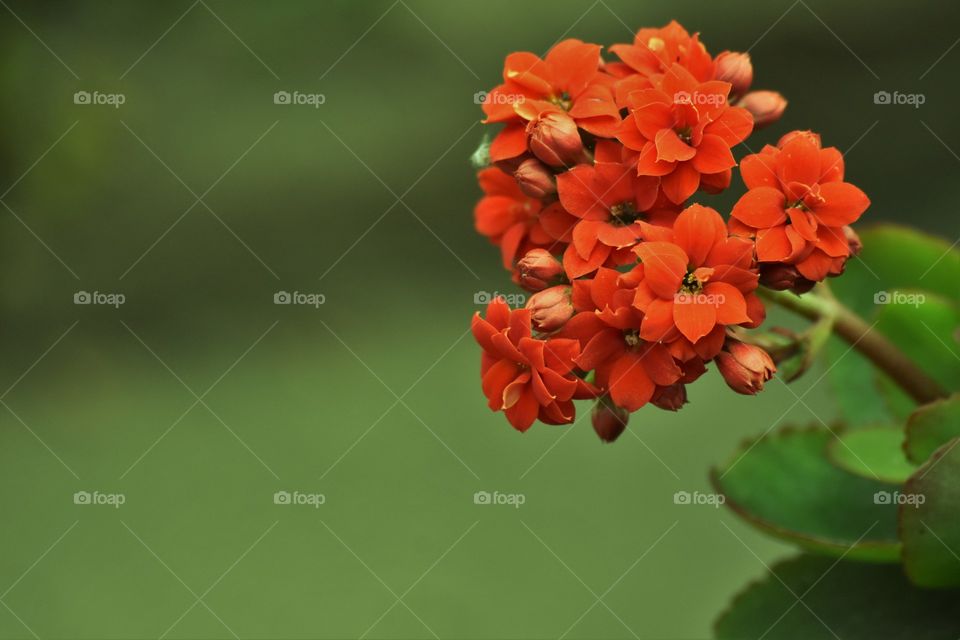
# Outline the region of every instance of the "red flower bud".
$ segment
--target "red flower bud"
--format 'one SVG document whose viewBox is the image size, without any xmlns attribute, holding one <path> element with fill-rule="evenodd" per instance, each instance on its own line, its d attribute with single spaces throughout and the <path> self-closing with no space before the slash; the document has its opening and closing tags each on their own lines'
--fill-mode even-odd
<svg viewBox="0 0 960 640">
<path fill-rule="evenodd" d="M 746 94 L 737 105 L 746 109 L 754 116 L 755 129 L 759 129 L 774 123 L 781 117 L 787 105 L 786 99 L 779 93 L 772 91 L 753 91 Z"/>
<path fill-rule="evenodd" d="M 574 314 L 574 310 L 571 300 L 571 288 L 567 286 L 555 286 L 534 294 L 527 302 L 526 306 L 531 312 L 532 325 L 536 331 L 547 333 L 552 332 L 562 327 Z"/>
<path fill-rule="evenodd" d="M 527 195 L 534 198 L 542 199 L 557 192 L 557 188 L 554 175 L 546 165 L 534 158 L 528 158 L 521 163 L 513 175 L 522 191 Z"/>
<path fill-rule="evenodd" d="M 564 167 L 587 161 L 587 157 L 575 121 L 565 113 L 554 111 L 544 111 L 534 120 L 528 124 L 527 129 L 530 150 L 543 162 L 554 167 Z"/>
<path fill-rule="evenodd" d="M 795 266 L 779 263 L 760 263 L 760 283 L 764 286 L 776 290 L 791 290 L 798 295 L 807 292 L 814 286 L 815 282 L 805 278 L 798 271 Z"/>
<path fill-rule="evenodd" d="M 536 292 L 544 289 L 559 282 L 564 273 L 562 263 L 545 249 L 533 249 L 525 254 L 523 258 L 517 263 L 518 279 L 520 285 L 529 291 Z"/>
<path fill-rule="evenodd" d="M 753 81 L 753 69 L 749 54 L 737 52 L 725 51 L 717 56 L 714 77 L 718 80 L 729 82 L 732 86 L 729 98 L 734 99 L 747 93 Z"/>
<path fill-rule="evenodd" d="M 650 402 L 661 409 L 672 411 L 678 411 L 687 401 L 687 396 L 685 384 L 680 383 L 676 383 L 666 386 L 658 386 Z"/>
<path fill-rule="evenodd" d="M 609 443 L 615 441 L 623 432 L 627 425 L 630 415 L 627 410 L 617 406 L 606 395 L 595 404 L 591 417 L 593 428 L 602 441 Z"/>
<path fill-rule="evenodd" d="M 863 246 L 860 238 L 854 229 L 848 225 L 843 227 L 843 232 L 847 241 L 850 254 L 854 256 L 858 255 L 861 251 Z"/>
<path fill-rule="evenodd" d="M 765 382 L 769 380 L 776 371 L 776 366 L 768 353 L 759 347 L 734 340 L 727 340 L 721 353 L 716 356 L 715 361 L 720 372 L 730 388 L 738 393 L 746 395 L 753 395 L 762 390 Z"/>
</svg>

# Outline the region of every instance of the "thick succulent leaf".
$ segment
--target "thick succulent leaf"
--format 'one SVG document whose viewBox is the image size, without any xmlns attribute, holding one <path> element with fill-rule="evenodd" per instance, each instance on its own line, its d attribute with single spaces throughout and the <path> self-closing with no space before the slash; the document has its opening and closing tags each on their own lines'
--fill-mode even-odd
<svg viewBox="0 0 960 640">
<path fill-rule="evenodd" d="M 836 466 L 827 458 L 826 447 L 835 436 L 825 429 L 813 428 L 800 430 L 787 428 L 746 443 L 728 463 L 711 471 L 713 485 L 726 496 L 726 504 L 746 520 L 761 530 L 816 552 L 869 561 L 894 562 L 899 561 L 900 545 L 897 535 L 897 507 L 889 498 L 895 486 L 852 474 Z"/>
<path fill-rule="evenodd" d="M 907 460 L 903 447 L 904 431 L 898 427 L 880 426 L 849 431 L 840 434 L 830 442 L 827 448 L 828 457 L 834 464 L 851 473 L 864 477 L 894 484 L 903 484 L 916 469 L 916 465 Z"/>
<path fill-rule="evenodd" d="M 954 438 L 936 450 L 933 454 L 904 485 L 903 494 L 919 499 L 903 503 L 900 508 L 900 534 L 903 544 L 903 561 L 907 574 L 916 585 L 927 587 L 960 586 L 960 486 L 960 438 Z"/>
<path fill-rule="evenodd" d="M 919 464 L 927 460 L 934 451 L 952 438 L 960 436 L 960 394 L 955 394 L 949 398 L 925 405 L 913 413 L 907 423 L 904 449 L 908 458 L 915 463 Z"/>
<path fill-rule="evenodd" d="M 764 579 L 750 585 L 738 595 L 715 624 L 715 637 L 719 640 L 762 638 L 769 640 L 911 640 L 954 640 L 960 636 L 960 617 L 957 613 L 960 590 L 934 591 L 918 589 L 909 583 L 899 566 L 857 563 L 805 555 L 776 564 Z"/>
<path fill-rule="evenodd" d="M 954 331 L 948 328 L 950 301 L 955 300 L 960 280 L 960 253 L 947 241 L 910 228 L 885 224 L 857 229 L 864 244 L 860 257 L 849 259 L 844 275 L 830 281 L 831 288 L 840 301 L 870 322 L 879 321 L 878 328 L 923 366 L 926 354 L 937 348 L 937 372 L 931 372 L 950 390 L 955 390 L 960 371 L 960 361 L 947 362 L 950 350 L 960 354 Z M 825 351 L 830 367 L 829 378 L 836 395 L 840 413 L 849 424 L 857 425 L 895 422 L 897 417 L 905 417 L 915 408 L 915 404 L 865 358 L 838 339 L 832 339 Z M 923 319 L 927 326 L 920 322 L 902 322 L 911 317 L 909 304 L 890 304 L 912 293 L 923 293 L 928 301 L 913 317 Z M 953 371 L 943 371 L 951 366 Z"/>
<path fill-rule="evenodd" d="M 945 388 L 951 390 L 960 389 L 960 345 L 957 341 L 956 333 L 960 323 L 960 311 L 953 301 L 928 293 L 900 291 L 898 298 L 904 302 L 883 305 L 879 313 L 877 328 L 901 348 L 903 352 L 922 367 L 924 371 Z"/>
</svg>

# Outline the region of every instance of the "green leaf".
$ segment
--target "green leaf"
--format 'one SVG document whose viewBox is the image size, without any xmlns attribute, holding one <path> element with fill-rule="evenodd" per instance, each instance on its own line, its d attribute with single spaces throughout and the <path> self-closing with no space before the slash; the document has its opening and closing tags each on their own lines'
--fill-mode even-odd
<svg viewBox="0 0 960 640">
<path fill-rule="evenodd" d="M 478 171 L 490 166 L 490 152 L 491 138 L 490 134 L 485 132 L 476 150 L 471 154 L 470 159 L 471 166 Z"/>
<path fill-rule="evenodd" d="M 885 376 L 877 371 L 870 361 L 838 337 L 831 337 L 824 351 L 828 368 L 828 378 L 836 401 L 839 414 L 848 425 L 864 425 L 896 422 L 896 416 L 880 391 L 877 381 L 879 376 Z"/>
<path fill-rule="evenodd" d="M 903 496 L 914 498 L 913 503 L 905 502 L 900 507 L 900 533 L 903 544 L 903 563 L 908 576 L 917 585 L 927 587 L 939 587 L 960 585 L 960 468 L 960 438 L 954 438 L 936 450 L 933 454 L 904 485 Z"/>
<path fill-rule="evenodd" d="M 960 394 L 955 394 L 949 398 L 925 405 L 913 413 L 907 423 L 906 430 L 906 441 L 904 447 L 907 457 L 914 462 L 919 464 L 927 460 L 934 451 L 952 438 L 960 436 Z"/>
<path fill-rule="evenodd" d="M 916 466 L 907 460 L 903 448 L 904 433 L 902 429 L 896 427 L 882 426 L 849 431 L 841 434 L 830 442 L 827 448 L 828 457 L 834 464 L 851 473 L 870 479 L 874 479 L 893 484 L 902 484 L 916 470 Z"/>
<path fill-rule="evenodd" d="M 877 328 L 898 345 L 905 354 L 923 367 L 924 371 L 946 388 L 952 390 L 960 389 L 960 351 L 955 336 L 960 320 L 960 312 L 954 303 L 937 295 L 903 290 L 897 293 L 905 300 L 914 300 L 915 304 L 890 304 L 883 306 L 879 314 Z"/>
<path fill-rule="evenodd" d="M 883 224 L 857 230 L 864 244 L 861 256 L 849 259 L 844 275 L 830 281 L 831 289 L 840 301 L 870 322 L 879 320 L 878 328 L 897 345 L 923 366 L 927 366 L 926 357 L 937 348 L 935 377 L 950 390 L 956 389 L 960 368 L 954 358 L 952 371 L 948 371 L 949 349 L 959 350 L 949 326 L 948 301 L 955 298 L 960 277 L 960 253 L 947 241 L 907 227 Z M 850 425 L 893 423 L 908 415 L 916 406 L 886 375 L 877 371 L 867 359 L 835 337 L 825 350 L 830 367 L 829 378 L 836 395 L 839 412 Z M 885 299 L 889 300 L 896 294 L 923 293 L 932 307 L 910 315 L 910 305 L 877 303 Z M 930 329 L 919 322 L 903 322 L 911 318 L 924 320 Z"/>
<path fill-rule="evenodd" d="M 715 637 L 719 640 L 739 640 L 762 637 L 766 640 L 902 640 L 954 640 L 960 636 L 960 616 L 956 615 L 960 590 L 932 591 L 919 589 L 910 584 L 899 566 L 834 561 L 828 558 L 802 555 L 777 564 L 771 569 L 772 575 L 750 585 L 737 596 L 715 624 Z"/>
<path fill-rule="evenodd" d="M 846 305 L 862 315 L 872 315 L 877 309 L 874 296 L 878 293 L 899 290 L 922 290 L 950 299 L 957 296 L 957 283 L 960 279 L 960 252 L 952 248 L 949 241 L 908 227 L 890 224 L 881 224 L 857 229 L 863 244 L 862 254 L 849 260 L 843 275 L 830 281 L 832 290 Z"/>
<path fill-rule="evenodd" d="M 727 497 L 726 504 L 760 530 L 817 552 L 870 561 L 895 562 L 899 560 L 900 543 L 897 537 L 897 507 L 893 502 L 875 499 L 881 494 L 889 495 L 890 485 L 849 473 L 832 464 L 826 456 L 826 446 L 834 437 L 829 431 L 817 428 L 800 430 L 787 428 L 747 443 L 725 466 L 711 470 L 713 485 Z"/>
</svg>

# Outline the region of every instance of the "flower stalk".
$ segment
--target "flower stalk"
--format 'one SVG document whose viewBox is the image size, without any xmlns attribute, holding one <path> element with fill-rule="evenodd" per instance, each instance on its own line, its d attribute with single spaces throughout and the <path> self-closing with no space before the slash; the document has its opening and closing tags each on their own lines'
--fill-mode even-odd
<svg viewBox="0 0 960 640">
<path fill-rule="evenodd" d="M 826 318 L 832 319 L 833 332 L 862 354 L 887 375 L 917 403 L 924 404 L 949 396 L 947 391 L 920 368 L 917 364 L 881 333 L 873 330 L 876 323 L 870 325 L 861 317 L 835 299 L 827 286 L 821 282 L 812 292 L 799 296 L 788 291 L 776 291 L 761 287 L 758 294 L 770 301 L 813 321 L 820 321 Z"/>
</svg>

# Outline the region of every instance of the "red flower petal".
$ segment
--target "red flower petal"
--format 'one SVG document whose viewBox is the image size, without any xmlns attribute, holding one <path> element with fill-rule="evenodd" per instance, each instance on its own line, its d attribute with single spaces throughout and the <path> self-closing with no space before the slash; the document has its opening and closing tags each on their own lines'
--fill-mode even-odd
<svg viewBox="0 0 960 640">
<path fill-rule="evenodd" d="M 640 330 L 640 337 L 645 340 L 651 342 L 667 341 L 677 333 L 673 317 L 674 300 L 652 299 L 646 307 Z"/>
<path fill-rule="evenodd" d="M 691 265 L 698 266 L 703 265 L 708 255 L 716 244 L 725 238 L 727 234 L 727 229 L 722 217 L 714 209 L 695 204 L 686 208 L 677 218 L 674 225 L 674 241 L 686 254 Z"/>
<path fill-rule="evenodd" d="M 514 403 L 508 408 L 506 408 L 504 412 L 508 420 L 515 429 L 522 432 L 526 431 L 531 426 L 538 416 L 540 406 L 530 390 L 524 388 L 522 391 L 518 391 Z"/>
<path fill-rule="evenodd" d="M 654 139 L 657 151 L 657 161 L 672 162 L 689 160 L 697 154 L 697 150 L 681 140 L 676 132 L 672 129 L 662 129 L 657 132 Z"/>
<path fill-rule="evenodd" d="M 661 178 L 661 183 L 664 193 L 669 200 L 677 204 L 681 204 L 686 200 L 697 190 L 700 180 L 700 173 L 688 162 L 678 163 L 672 173 Z"/>
<path fill-rule="evenodd" d="M 683 373 L 677 365 L 670 353 L 662 344 L 650 344 L 640 348 L 642 362 L 651 380 L 658 385 L 666 386 L 672 384 L 678 380 Z"/>
<path fill-rule="evenodd" d="M 527 151 L 527 144 L 526 123 L 519 124 L 508 124 L 494 139 L 491 144 L 489 152 L 491 161 L 496 162 L 513 158 L 522 154 Z"/>
<path fill-rule="evenodd" d="M 710 332 L 716 326 L 717 316 L 716 305 L 707 303 L 701 296 L 688 296 L 686 302 L 674 304 L 673 314 L 675 323 L 680 332 L 691 342 L 695 342 Z"/>
<path fill-rule="evenodd" d="M 775 172 L 775 155 L 764 153 L 759 153 L 746 156 L 740 161 L 740 172 L 743 180 L 748 189 L 752 190 L 762 186 L 775 188 L 779 189 L 779 181 Z"/>
<path fill-rule="evenodd" d="M 746 302 L 744 297 L 740 290 L 730 284 L 723 282 L 709 282 L 704 288 L 704 293 L 714 300 L 717 309 L 716 320 L 718 324 L 735 325 L 750 321 L 747 311 Z"/>
<path fill-rule="evenodd" d="M 678 290 L 686 273 L 689 260 L 687 256 L 681 248 L 675 244 L 664 242 L 642 242 L 634 250 L 644 264 L 645 272 L 645 282 L 659 297 L 671 300 Z"/>
<path fill-rule="evenodd" d="M 698 146 L 692 163 L 695 169 L 701 173 L 708 174 L 720 173 L 735 166 L 736 162 L 727 143 L 718 136 L 707 133 Z"/>
<path fill-rule="evenodd" d="M 752 116 L 746 109 L 738 107 L 729 107 L 722 112 L 717 119 L 707 125 L 704 130 L 705 134 L 717 135 L 724 140 L 728 147 L 738 144 L 748 137 L 754 128 L 754 121 Z"/>
<path fill-rule="evenodd" d="M 552 73 L 553 83 L 555 87 L 573 96 L 579 96 L 596 73 L 600 62 L 600 45 L 588 44 L 576 39 L 567 39 L 553 46 L 546 56 L 546 62 Z"/>
<path fill-rule="evenodd" d="M 751 189 L 740 198 L 733 208 L 731 216 L 754 228 L 761 229 L 772 227 L 784 223 L 787 218 L 785 211 L 785 195 L 776 188 L 762 186 Z"/>
<path fill-rule="evenodd" d="M 793 248 L 783 226 L 776 226 L 768 229 L 763 229 L 757 232 L 756 244 L 757 256 L 758 261 L 765 262 L 778 262 L 786 260 L 793 254 Z"/>
<path fill-rule="evenodd" d="M 503 408 L 504 398 L 504 389 L 517 378 L 521 371 L 520 367 L 514 363 L 507 360 L 499 360 L 489 368 L 482 378 L 482 390 L 488 401 L 489 408 L 494 411 L 498 411 Z"/>
<path fill-rule="evenodd" d="M 820 185 L 820 194 L 826 202 L 815 207 L 814 212 L 820 222 L 828 226 L 841 226 L 849 224 L 857 220 L 870 205 L 870 200 L 860 189 L 850 183 L 838 182 L 832 182 Z"/>
<path fill-rule="evenodd" d="M 638 353 L 630 351 L 621 356 L 614 364 L 609 375 L 609 391 L 612 398 L 617 405 L 629 411 L 636 411 L 647 403 L 653 395 L 656 386 L 649 376 Z"/>
<path fill-rule="evenodd" d="M 557 185 L 560 202 L 567 211 L 577 217 L 593 220 L 605 220 L 610 215 L 607 206 L 601 201 L 602 192 L 595 192 L 595 168 L 587 165 L 578 165 L 557 176 Z"/>
<path fill-rule="evenodd" d="M 565 250 L 562 261 L 564 269 L 569 278 L 577 278 L 591 273 L 604 264 L 610 254 L 611 248 L 603 244 L 597 243 L 588 259 L 584 259 L 579 256 L 575 247 L 571 245 Z"/>
<path fill-rule="evenodd" d="M 782 183 L 798 182 L 808 185 L 813 185 L 818 182 L 820 175 L 820 150 L 818 144 L 808 135 L 797 135 L 792 138 L 783 146 L 777 159 L 778 167 L 778 175 Z"/>
</svg>

